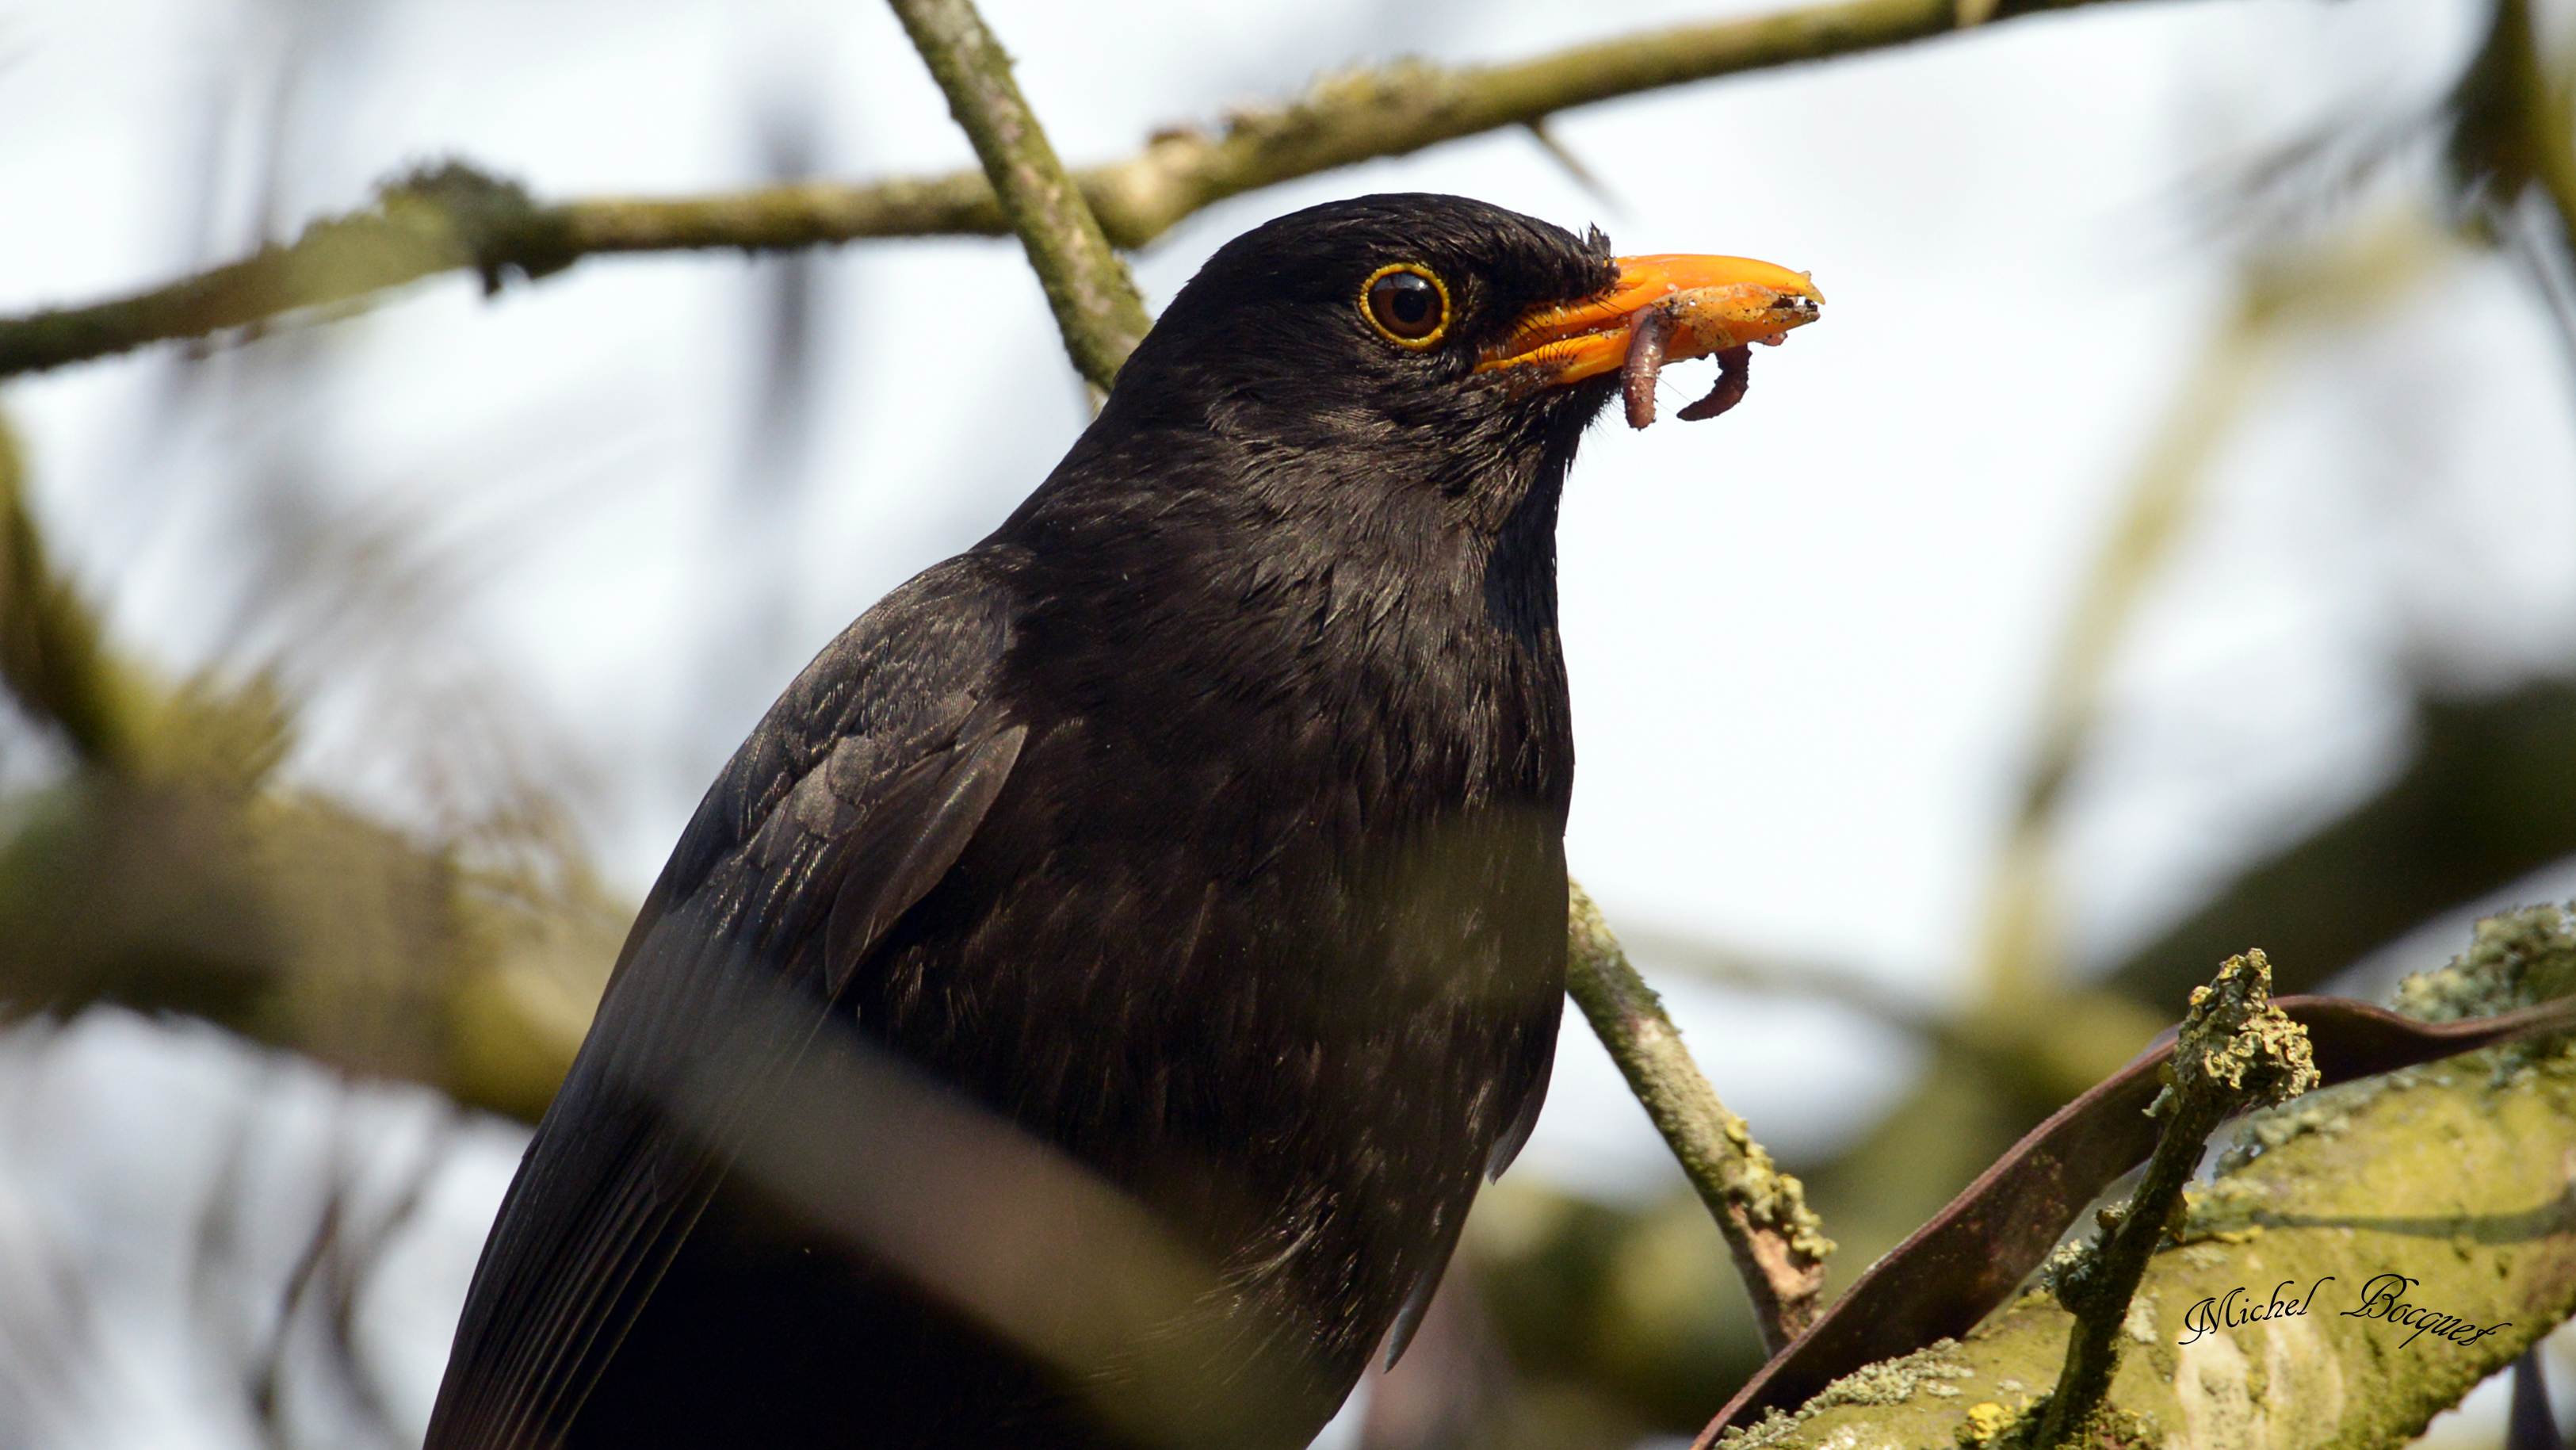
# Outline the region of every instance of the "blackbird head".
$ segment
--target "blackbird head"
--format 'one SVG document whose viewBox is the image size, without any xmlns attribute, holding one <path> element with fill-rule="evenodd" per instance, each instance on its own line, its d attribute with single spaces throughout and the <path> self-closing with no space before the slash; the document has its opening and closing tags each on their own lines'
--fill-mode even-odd
<svg viewBox="0 0 2576 1450">
<path fill-rule="evenodd" d="M 1272 220 L 1224 245 L 1179 293 L 1125 365 L 1089 441 L 1192 438 L 1188 452 L 1213 444 L 1233 454 L 1232 472 L 1251 482 L 1288 473 L 1301 493 L 1336 484 L 1433 492 L 1498 525 L 1537 489 L 1552 496 L 1582 432 L 1619 388 L 1639 320 L 1659 309 L 1676 317 L 1679 300 L 1718 298 L 1675 329 L 1658 322 L 1654 366 L 1776 336 L 1814 317 L 1819 297 L 1803 275 L 1743 258 L 1688 256 L 1615 258 L 1599 230 L 1584 236 L 1495 206 L 1452 196 L 1394 193 L 1329 203 Z"/>
</svg>

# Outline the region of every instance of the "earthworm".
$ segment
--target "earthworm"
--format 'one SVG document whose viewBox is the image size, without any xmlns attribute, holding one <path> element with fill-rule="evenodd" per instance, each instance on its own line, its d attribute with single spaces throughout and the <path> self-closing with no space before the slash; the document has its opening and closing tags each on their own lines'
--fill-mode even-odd
<svg viewBox="0 0 2576 1450">
<path fill-rule="evenodd" d="M 1622 370 L 1622 383 L 1627 421 L 1633 429 L 1645 429 L 1655 420 L 1657 378 L 1666 358 L 1667 346 L 1674 323 L 1665 308 L 1656 305 L 1641 312 L 1631 324 L 1631 339 Z"/>
<path fill-rule="evenodd" d="M 1749 385 L 1749 344 L 1719 350 L 1715 355 L 1720 362 L 1720 371 L 1714 387 L 1705 397 L 1679 410 L 1677 416 L 1687 422 L 1716 417 L 1731 408 L 1744 397 Z M 1644 426 L 1637 421 L 1636 386 L 1633 380 L 1634 352 L 1632 348 L 1629 404 L 1630 421 L 1636 426 Z M 1647 416 L 1651 420 L 1651 391 L 1650 387 Z"/>
</svg>

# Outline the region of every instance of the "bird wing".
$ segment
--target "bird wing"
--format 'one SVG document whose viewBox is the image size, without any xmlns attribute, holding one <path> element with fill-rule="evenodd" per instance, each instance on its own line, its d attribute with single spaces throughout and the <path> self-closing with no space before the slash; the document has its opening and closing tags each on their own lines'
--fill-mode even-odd
<svg viewBox="0 0 2576 1450">
<path fill-rule="evenodd" d="M 1526 1144 L 1543 1109 L 1552 1073 L 1556 1040 L 1553 1034 L 1545 1036 L 1533 1070 L 1524 1073 L 1516 1085 L 1506 1089 L 1506 1102 L 1517 1092 L 1517 1106 L 1490 1150 L 1484 1175 L 1487 1182 L 1498 1180 Z M 1399 1363 L 1421 1325 L 1452 1256 L 1461 1215 L 1416 1278 L 1387 1333 L 1381 1357 L 1381 1369 L 1390 1371 Z"/>
<path fill-rule="evenodd" d="M 830 1000 L 888 928 L 950 870 L 1009 777 L 1026 732 L 994 704 L 992 686 L 1009 633 L 1002 593 L 969 558 L 930 570 L 861 618 L 801 675 L 709 792 L 640 916 L 579 1056 L 535 1135 L 478 1266 L 427 1440 L 429 1450 L 537 1450 L 557 1444 L 729 1167 L 732 1144 L 768 1103 L 828 1014 Z"/>
</svg>

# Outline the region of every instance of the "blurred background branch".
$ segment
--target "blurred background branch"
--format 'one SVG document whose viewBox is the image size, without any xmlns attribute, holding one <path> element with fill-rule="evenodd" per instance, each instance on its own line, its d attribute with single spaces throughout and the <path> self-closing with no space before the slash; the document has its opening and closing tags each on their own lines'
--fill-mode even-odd
<svg viewBox="0 0 2576 1450">
<path fill-rule="evenodd" d="M 2576 254 L 2576 114 L 2570 110 L 2571 88 L 2566 75 L 2552 74 L 2543 56 L 2529 0 L 2494 0 L 2486 37 L 2450 101 L 2453 117 L 2447 157 L 2453 184 L 2466 211 L 2491 227 L 2531 194 L 2545 201 L 2556 219 L 2555 240 L 2563 255 Z"/>
<path fill-rule="evenodd" d="M 116 652 L 98 617 L 55 564 L 24 496 L 18 451 L 0 423 L 0 520 L 7 572 L 0 580 L 0 672 L 20 709 L 69 743 L 76 766 L 64 780 L 11 806 L 12 829 L 0 850 L 0 977 L 10 1013 L 72 1013 L 95 1001 L 192 1014 L 356 1072 L 396 1076 L 437 1086 L 467 1102 L 534 1118 L 576 1049 L 626 916 L 578 865 L 565 872 L 464 866 L 454 842 L 424 844 L 323 797 L 276 783 L 273 771 L 292 743 L 292 707 L 262 674 L 231 682 L 208 674 L 174 688 Z"/>
<path fill-rule="evenodd" d="M 2257 253 L 2243 269 L 2236 298 L 2152 439 L 2092 563 L 2081 578 L 2038 703 L 2034 748 L 2004 842 L 1992 869 L 1979 980 L 1979 1016 L 2021 1018 L 2019 1030 L 2045 1037 L 2062 1034 L 2061 999 L 2069 991 L 2050 863 L 2070 781 L 2084 762 L 2103 710 L 2103 689 L 2139 608 L 2192 518 L 2215 460 L 2246 416 L 2258 409 L 2284 349 L 2317 329 L 2384 311 L 2423 281 L 2443 254 L 2443 242 L 2413 211 L 2399 211 L 2309 244 Z M 2171 983 L 2122 978 L 2139 1007 L 2124 1025 L 2107 1025 L 2096 1055 L 2049 1088 L 2056 1094 L 2107 1075 L 2168 1020 L 2209 967 L 2254 938 L 2240 937 L 2236 948 L 2200 955 Z"/>
<path fill-rule="evenodd" d="M 293 244 L 117 301 L 0 319 L 0 377 L 49 369 L 167 340 L 202 337 L 310 309 L 345 307 L 414 281 L 454 270 L 475 270 L 490 293 L 510 274 L 541 279 L 588 255 L 704 249 L 778 250 L 875 238 L 1011 234 L 1016 224 L 983 171 L 855 185 L 804 183 L 691 199 L 600 198 L 539 205 L 519 186 L 453 161 L 387 183 L 372 209 L 310 223 Z M 1565 110 L 1717 77 L 1885 49 L 1981 24 L 2113 0 L 1843 0 L 1764 16 L 1643 33 L 1497 67 L 1444 68 L 1419 62 L 1325 76 L 1294 103 L 1237 110 L 1219 135 L 1184 129 L 1157 136 L 1139 156 L 1072 174 L 1109 243 L 1142 248 L 1200 209 L 1244 192 L 1505 127 L 1537 125 Z M 1114 300 L 1098 303 L 1113 329 L 1142 333 Z M 996 50 L 967 68 L 986 75 L 1008 72 Z M 898 6 L 909 26 L 944 6 Z M 1061 224 L 1081 225 L 1060 202 L 1039 203 Z M 976 145 L 1012 145 L 988 128 Z M 1100 361 L 1081 368 L 1097 384 Z"/>
<path fill-rule="evenodd" d="M 110 769 L 130 767 L 135 751 L 120 704 L 97 617 L 56 568 L 26 504 L 23 455 L 5 417 L 0 417 L 0 679 L 25 711 L 59 730 L 78 757 Z"/>
</svg>

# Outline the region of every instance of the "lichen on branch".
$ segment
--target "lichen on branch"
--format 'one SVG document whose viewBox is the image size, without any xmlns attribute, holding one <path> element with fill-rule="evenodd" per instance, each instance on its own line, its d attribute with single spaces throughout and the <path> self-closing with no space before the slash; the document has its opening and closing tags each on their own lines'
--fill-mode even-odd
<svg viewBox="0 0 2576 1450">
<path fill-rule="evenodd" d="M 2147 1111 L 2165 1124 L 2138 1188 L 2124 1208 L 2102 1212 L 2099 1238 L 2055 1277 L 2058 1301 L 2075 1317 L 2062 1368 L 2030 1445 L 2053 1450 L 2095 1430 L 2119 1361 L 2119 1339 L 2140 1280 L 2157 1245 L 2181 1223 L 2187 1186 L 2211 1134 L 2224 1119 L 2248 1107 L 2275 1104 L 2314 1088 L 2319 1079 L 2305 1031 L 2269 1002 L 2270 967 L 2259 949 L 2224 962 L 2212 984 L 2194 989 L 2176 1051 L 2163 1069 L 2164 1090 Z"/>
<path fill-rule="evenodd" d="M 477 272 L 487 293 L 498 291 L 506 275 L 540 278 L 568 266 L 582 254 L 563 209 L 538 207 L 519 186 L 452 161 L 404 174 L 384 184 L 369 209 L 314 221 L 290 244 L 265 246 L 249 257 L 142 293 L 86 307 L 43 311 L 0 321 L 0 377 L 38 371 L 166 340 L 201 337 L 311 310 L 358 305 L 422 278 L 462 269 Z"/>
<path fill-rule="evenodd" d="M 2576 1311 L 2576 1048 L 2563 1031 L 2363 1079 L 2256 1113 L 2206 1189 L 2193 1192 L 2115 1321 L 2121 1350 L 2091 1444 L 2394 1450 Z M 1794 1411 L 1777 1410 L 1751 1428 L 1713 1428 L 1701 1443 L 1736 1450 L 1917 1450 L 1930 1444 L 1999 1450 L 2033 1442 L 2077 1321 L 2052 1293 L 2032 1292 L 1995 1311 L 1966 1336 L 1906 1359 L 1847 1376 Z M 2556 907 L 2486 921 L 2462 960 L 2401 990 L 2400 1004 L 2441 1016 L 2497 1013 L 2576 986 L 2576 928 Z M 2298 1073 L 2220 1044 L 2191 1070 L 2213 1082 L 2239 1071 L 2249 1086 L 2294 1084 Z"/>
</svg>

